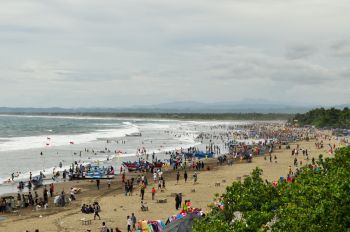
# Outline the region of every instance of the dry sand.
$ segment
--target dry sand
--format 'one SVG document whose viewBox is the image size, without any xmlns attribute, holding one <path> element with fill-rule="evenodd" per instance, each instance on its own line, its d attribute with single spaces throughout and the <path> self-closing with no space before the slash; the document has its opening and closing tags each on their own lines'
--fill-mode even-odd
<svg viewBox="0 0 350 232">
<path fill-rule="evenodd" d="M 218 166 L 214 160 L 208 162 L 212 170 L 199 172 L 198 177 L 198 183 L 194 185 L 192 178 L 186 183 L 184 183 L 182 170 L 179 184 L 176 184 L 176 174 L 172 171 L 165 173 L 166 189 L 163 193 L 157 190 L 156 199 L 163 198 L 167 198 L 167 203 L 157 203 L 151 200 L 151 192 L 152 184 L 146 189 L 145 200 L 149 207 L 149 212 L 142 212 L 140 209 L 140 199 L 138 187 L 135 190 L 133 196 L 124 196 L 119 177 L 113 180 L 111 190 L 107 189 L 107 185 L 106 181 L 102 181 L 100 191 L 96 190 L 95 182 L 83 181 L 74 181 L 56 185 L 55 191 L 58 192 L 63 188 L 67 191 L 72 186 L 77 186 L 82 188 L 82 193 L 77 195 L 77 201 L 64 208 L 54 207 L 46 210 L 34 211 L 31 209 L 20 210 L 19 215 L 4 215 L 7 219 L 0 223 L 0 231 L 23 231 L 27 230 L 32 232 L 36 229 L 47 232 L 54 231 L 85 231 L 89 228 L 93 231 L 100 231 L 101 225 L 104 220 L 110 228 L 120 227 L 121 231 L 126 231 L 126 217 L 134 212 L 138 220 L 143 219 L 155 220 L 160 219 L 165 221 L 171 215 L 176 214 L 174 197 L 170 197 L 171 193 L 183 193 L 183 200 L 190 199 L 194 207 L 208 210 L 208 204 L 212 202 L 215 193 L 224 193 L 225 187 L 234 181 L 237 181 L 237 177 L 242 177 L 249 174 L 257 166 L 263 169 L 263 178 L 271 181 L 279 179 L 280 176 L 285 176 L 288 171 L 288 166 L 293 164 L 294 157 L 291 157 L 291 150 L 286 150 L 284 145 L 281 150 L 277 149 L 274 151 L 278 158 L 276 163 L 270 163 L 269 159 L 265 160 L 263 156 L 254 158 L 252 163 L 236 163 L 232 166 Z M 94 219 L 92 214 L 84 214 L 80 212 L 81 204 L 86 203 L 90 204 L 97 200 L 101 206 L 101 220 L 93 220 L 91 225 L 82 225 L 81 218 Z M 316 142 L 312 140 L 309 142 L 303 141 L 299 142 L 300 148 L 308 149 L 310 156 L 310 163 L 312 157 L 318 158 L 319 153 L 328 157 L 327 145 L 323 150 L 316 149 L 314 143 Z M 302 160 L 304 165 L 308 162 L 299 153 L 298 160 Z M 148 175 L 148 181 L 153 183 L 152 177 Z M 296 144 L 291 144 L 291 149 L 296 148 Z M 216 181 L 220 183 L 220 186 L 215 186 Z M 128 179 L 130 176 L 138 174 L 127 174 Z M 188 172 L 189 176 L 192 177 L 192 172 Z M 37 190 L 40 194 L 43 190 Z M 224 179 L 227 183 L 222 183 Z M 195 188 L 195 192 L 191 191 Z"/>
</svg>

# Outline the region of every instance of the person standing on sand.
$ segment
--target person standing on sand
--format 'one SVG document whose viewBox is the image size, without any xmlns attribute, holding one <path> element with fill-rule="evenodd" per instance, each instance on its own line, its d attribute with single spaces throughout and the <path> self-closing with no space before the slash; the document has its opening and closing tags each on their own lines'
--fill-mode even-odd
<svg viewBox="0 0 350 232">
<path fill-rule="evenodd" d="M 130 232 L 131 232 L 132 221 L 130 217 L 131 216 L 127 216 L 127 231 Z"/>
<path fill-rule="evenodd" d="M 102 222 L 102 225 L 101 232 L 108 232 L 109 230 L 106 225 L 105 222 Z"/>
<path fill-rule="evenodd" d="M 54 189 L 54 185 L 52 182 L 50 185 L 50 190 L 49 188 L 50 193 L 50 197 L 53 197 Z"/>
<path fill-rule="evenodd" d="M 145 186 L 143 182 L 140 187 L 140 193 L 142 202 L 144 200 Z"/>
<path fill-rule="evenodd" d="M 180 204 L 180 198 L 179 194 L 176 194 L 175 201 L 175 206 L 176 210 L 178 210 L 180 206 L 181 202 Z"/>
<path fill-rule="evenodd" d="M 176 176 L 177 184 L 178 184 L 180 176 L 180 174 L 178 170 Z"/>
<path fill-rule="evenodd" d="M 48 203 L 48 191 L 45 185 L 43 192 L 43 196 L 45 204 L 46 203 Z"/>
<path fill-rule="evenodd" d="M 156 199 L 155 198 L 156 189 L 153 187 L 152 188 L 152 200 Z"/>
<path fill-rule="evenodd" d="M 66 175 L 67 173 L 66 168 L 63 172 L 62 177 L 65 183 L 66 179 Z"/>
<path fill-rule="evenodd" d="M 134 214 L 133 212 L 131 218 L 132 223 L 132 227 L 135 232 L 136 229 L 136 224 L 137 220 L 135 215 Z"/>
<path fill-rule="evenodd" d="M 157 179 L 157 173 L 155 172 L 154 171 L 153 176 L 154 183 L 156 183 Z"/>
<path fill-rule="evenodd" d="M 122 183 L 125 183 L 125 170 L 122 174 Z"/>
<path fill-rule="evenodd" d="M 187 181 L 188 175 L 186 169 L 184 174 L 185 184 Z"/>
<path fill-rule="evenodd" d="M 124 186 L 125 196 L 127 196 L 129 189 L 129 184 L 126 182 L 124 182 Z"/>
</svg>

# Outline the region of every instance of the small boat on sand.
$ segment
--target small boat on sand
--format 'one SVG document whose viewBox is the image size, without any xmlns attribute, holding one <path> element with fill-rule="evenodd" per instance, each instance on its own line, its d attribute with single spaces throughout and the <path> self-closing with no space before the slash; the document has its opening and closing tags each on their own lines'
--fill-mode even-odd
<svg viewBox="0 0 350 232">
<path fill-rule="evenodd" d="M 33 183 L 34 188 L 39 187 L 43 185 L 43 176 L 41 175 L 37 175 L 39 176 L 34 176 L 31 181 L 32 185 Z"/>
</svg>

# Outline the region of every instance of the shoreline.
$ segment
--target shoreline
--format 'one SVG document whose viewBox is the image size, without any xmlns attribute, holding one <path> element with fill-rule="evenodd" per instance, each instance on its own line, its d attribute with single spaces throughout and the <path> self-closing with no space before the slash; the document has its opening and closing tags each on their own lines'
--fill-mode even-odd
<svg viewBox="0 0 350 232">
<path fill-rule="evenodd" d="M 117 226 L 123 231 L 125 231 L 125 222 L 126 215 L 134 211 L 138 219 L 163 220 L 177 211 L 174 208 L 173 197 L 170 196 L 172 192 L 183 192 L 185 199 L 191 199 L 193 206 L 208 210 L 208 204 L 210 204 L 216 192 L 220 194 L 224 192 L 226 186 L 241 177 L 248 175 L 257 165 L 264 170 L 263 177 L 270 181 L 276 180 L 281 176 L 285 176 L 291 161 L 290 150 L 283 149 L 275 151 L 278 157 L 278 163 L 271 163 L 264 159 L 264 156 L 259 156 L 254 158 L 252 163 L 247 163 L 235 162 L 232 166 L 222 165 L 224 166 L 217 165 L 216 159 L 206 161 L 212 166 L 211 171 L 200 171 L 198 175 L 199 179 L 198 184 L 188 183 L 184 184 L 181 176 L 180 181 L 182 182 L 176 185 L 175 174 L 171 169 L 163 173 L 167 182 L 167 188 L 163 193 L 158 191 L 155 198 L 167 198 L 169 203 L 163 204 L 159 204 L 150 200 L 150 189 L 146 189 L 146 200 L 151 211 L 145 213 L 140 211 L 138 202 L 139 196 L 138 190 L 135 191 L 134 196 L 124 196 L 123 191 L 123 187 L 118 178 L 112 181 L 112 189 L 108 190 L 105 182 L 101 181 L 101 190 L 96 190 L 95 183 L 84 181 L 76 181 L 60 184 L 54 189 L 61 190 L 63 187 L 66 191 L 71 186 L 82 188 L 82 193 L 77 195 L 78 200 L 64 209 L 54 207 L 45 212 L 45 210 L 37 211 L 23 211 L 23 216 L 11 216 L 6 220 L 0 223 L 0 227 L 8 228 L 25 228 L 33 231 L 37 223 L 45 219 L 53 223 L 53 225 L 45 226 L 45 231 L 84 231 L 89 227 L 93 231 L 97 231 L 101 226 L 102 221 L 106 221 L 107 225 L 114 228 Z M 80 213 L 81 204 L 95 201 L 96 200 L 100 202 L 102 209 L 101 215 L 102 220 L 93 221 L 92 226 L 81 226 L 79 220 L 83 218 L 90 218 L 93 216 Z M 304 147 L 309 147 L 313 154 L 314 139 L 308 142 L 304 141 L 289 144 L 294 147 L 298 144 Z M 220 187 L 215 187 L 215 182 L 220 182 Z M 128 179 L 132 176 L 137 176 L 137 174 L 128 174 Z M 149 173 L 148 177 L 149 182 L 153 181 Z M 319 156 L 314 154 L 312 155 L 316 158 Z M 22 222 L 28 220 L 28 224 Z M 193 172 L 189 172 L 190 177 Z M 192 189 L 197 189 L 193 193 Z M 325 148 L 322 153 L 326 152 Z"/>
</svg>

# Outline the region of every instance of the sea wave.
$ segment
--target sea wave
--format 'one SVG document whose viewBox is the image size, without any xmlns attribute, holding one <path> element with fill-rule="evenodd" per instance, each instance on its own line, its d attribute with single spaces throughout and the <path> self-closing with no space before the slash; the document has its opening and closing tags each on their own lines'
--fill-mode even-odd
<svg viewBox="0 0 350 232">
<path fill-rule="evenodd" d="M 131 124 L 126 126 L 124 128 L 112 129 L 98 130 L 90 133 L 70 135 L 48 135 L 34 136 L 22 137 L 4 138 L 0 138 L 0 141 L 3 140 L 5 141 L 0 143 L 0 151 L 7 151 L 22 150 L 40 148 L 52 147 L 69 145 L 86 143 L 94 141 L 100 138 L 114 138 L 123 137 L 127 134 L 133 133 L 137 133 L 140 131 L 136 125 Z"/>
</svg>

